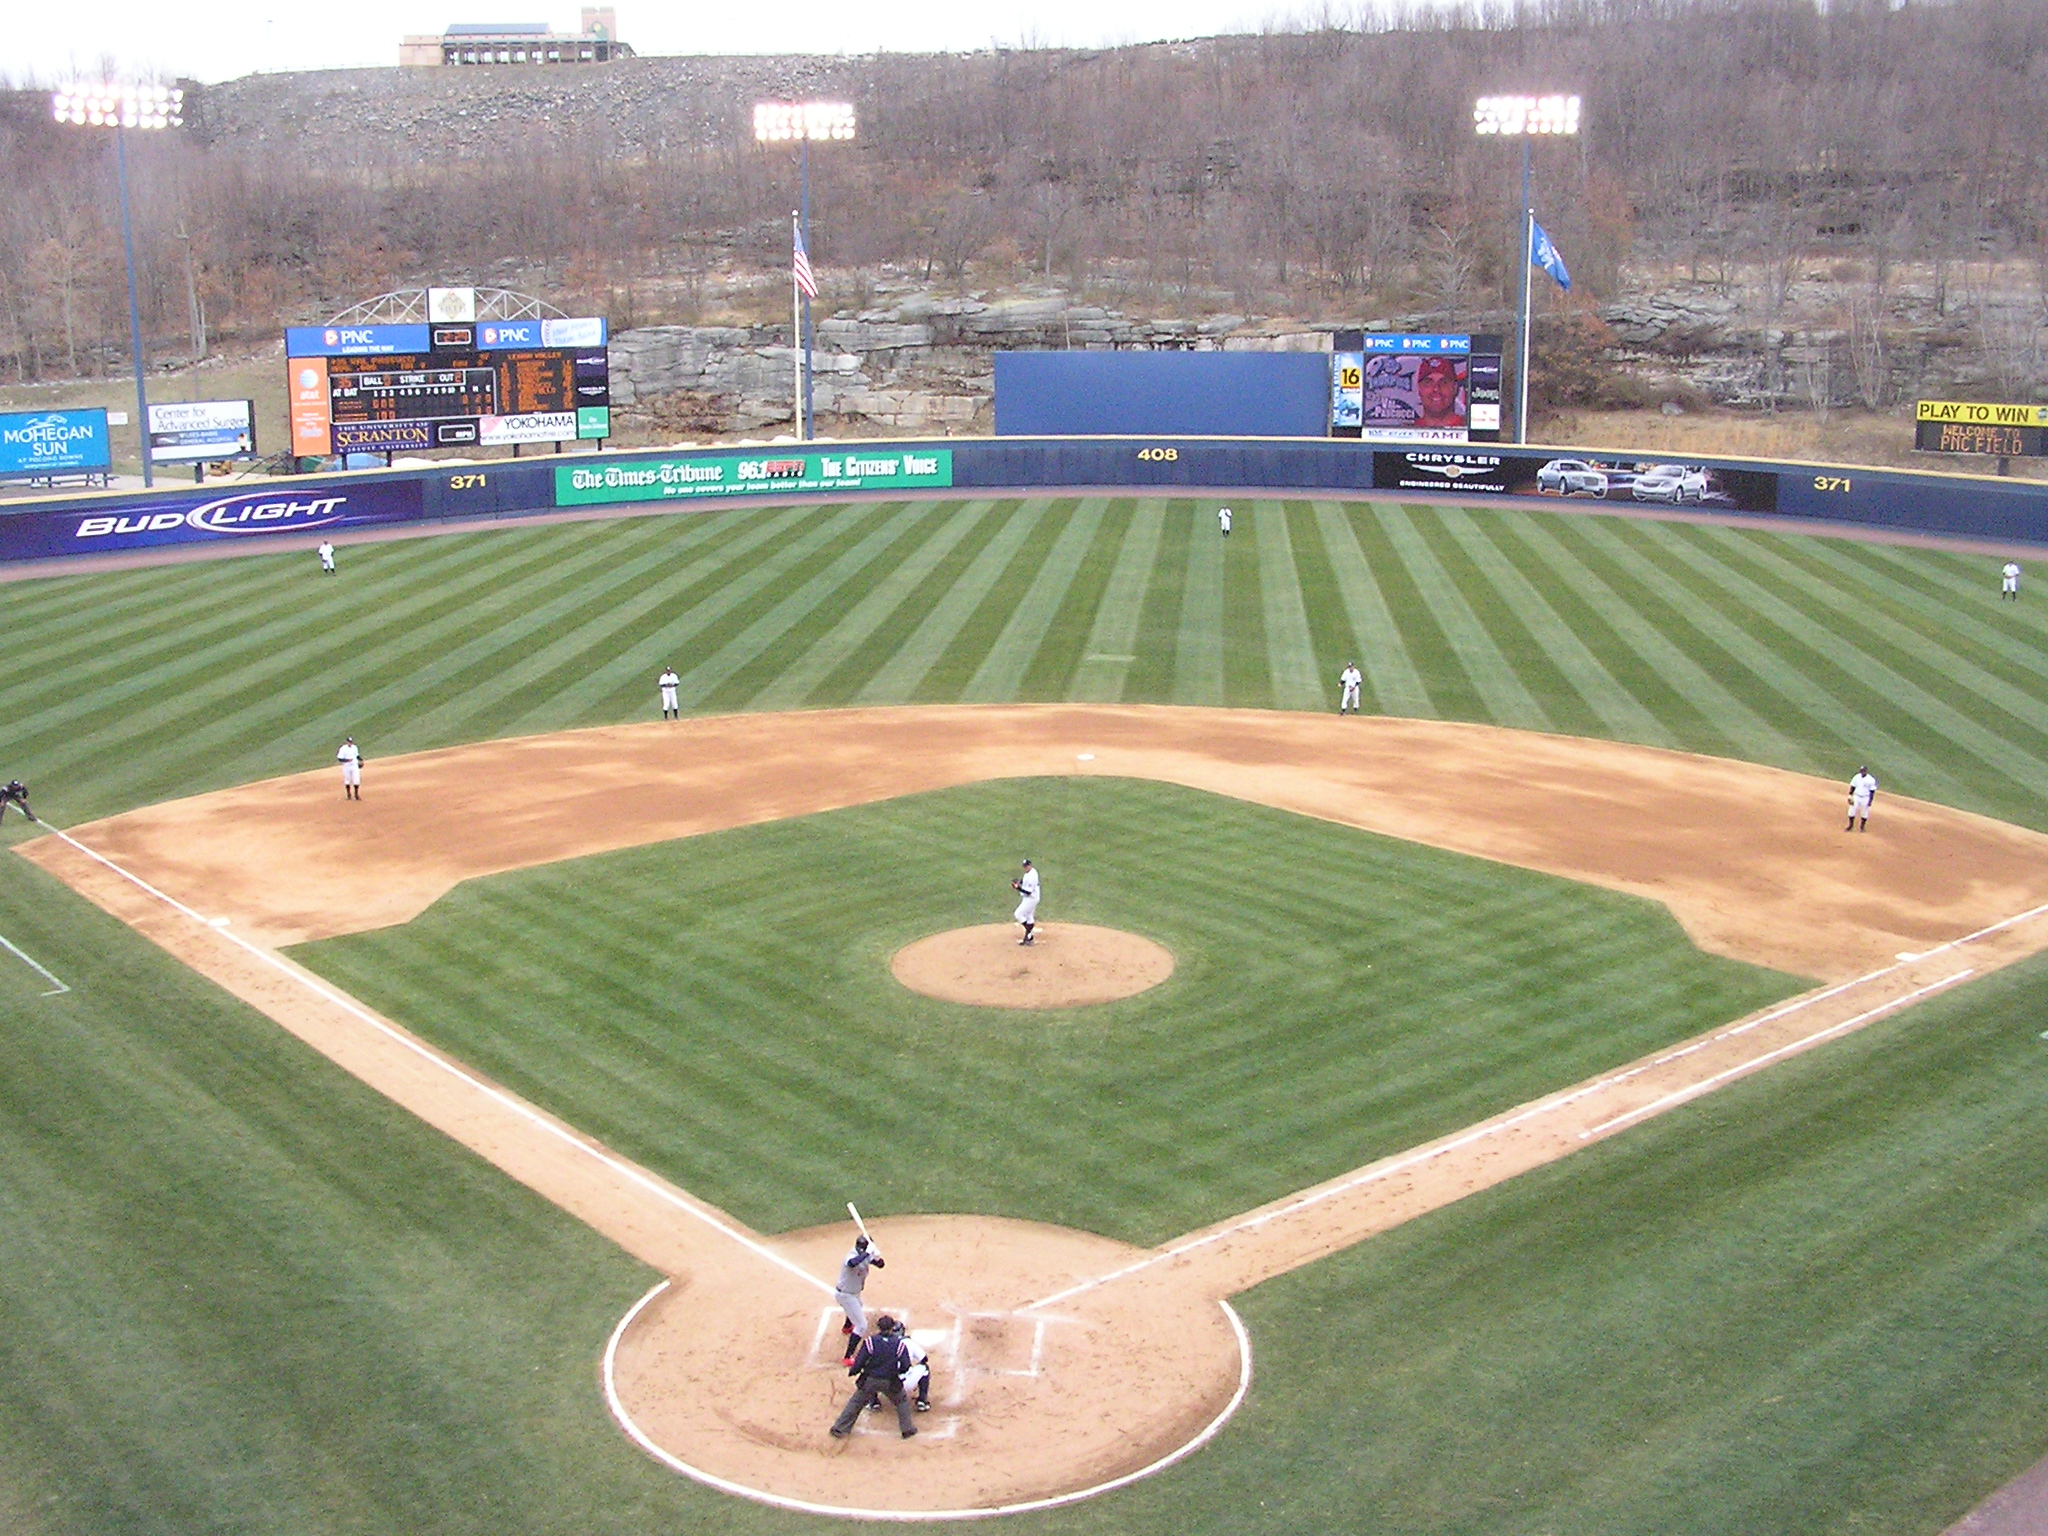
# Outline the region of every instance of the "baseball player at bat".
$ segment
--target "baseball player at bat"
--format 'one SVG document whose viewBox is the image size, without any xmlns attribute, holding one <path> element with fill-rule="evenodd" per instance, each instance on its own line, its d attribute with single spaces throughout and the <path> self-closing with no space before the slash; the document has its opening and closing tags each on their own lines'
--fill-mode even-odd
<svg viewBox="0 0 2048 1536">
<path fill-rule="evenodd" d="M 869 1269 L 886 1267 L 884 1260 L 874 1248 L 870 1239 L 864 1232 L 855 1239 L 853 1248 L 844 1261 L 835 1286 L 835 1298 L 846 1316 L 842 1331 L 846 1338 L 845 1358 L 850 1362 L 860 1340 L 869 1332 L 862 1294 Z"/>
<path fill-rule="evenodd" d="M 1035 916 L 1040 900 L 1040 876 L 1029 858 L 1022 860 L 1022 874 L 1012 881 L 1012 887 L 1021 897 L 1013 916 L 1023 927 L 1023 937 L 1019 940 L 1020 945 L 1028 946 L 1034 943 Z"/>
</svg>

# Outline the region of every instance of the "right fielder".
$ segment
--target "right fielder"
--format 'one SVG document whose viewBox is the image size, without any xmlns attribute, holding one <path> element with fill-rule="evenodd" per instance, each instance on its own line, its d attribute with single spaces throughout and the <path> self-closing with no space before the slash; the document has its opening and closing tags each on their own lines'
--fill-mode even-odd
<svg viewBox="0 0 2048 1536">
<path fill-rule="evenodd" d="M 1028 946 L 1034 944 L 1035 915 L 1040 901 L 1040 877 L 1029 858 L 1022 860 L 1022 874 L 1011 882 L 1014 890 L 1020 894 L 1020 901 L 1014 912 L 1014 920 L 1022 925 L 1024 932 L 1018 944 Z"/>
</svg>

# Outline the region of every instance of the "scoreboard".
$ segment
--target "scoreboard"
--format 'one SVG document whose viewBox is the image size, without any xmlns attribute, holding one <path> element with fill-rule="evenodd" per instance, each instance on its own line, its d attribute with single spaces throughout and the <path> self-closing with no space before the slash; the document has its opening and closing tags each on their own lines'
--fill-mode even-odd
<svg viewBox="0 0 2048 1536">
<path fill-rule="evenodd" d="M 451 324 L 292 328 L 286 333 L 293 453 L 319 455 L 602 439 L 609 435 L 608 355 L 602 318 Z"/>
</svg>

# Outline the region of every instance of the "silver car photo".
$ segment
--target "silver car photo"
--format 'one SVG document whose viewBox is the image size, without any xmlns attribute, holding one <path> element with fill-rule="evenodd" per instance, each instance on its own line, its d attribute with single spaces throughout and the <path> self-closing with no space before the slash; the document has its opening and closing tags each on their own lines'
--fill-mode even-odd
<svg viewBox="0 0 2048 1536">
<path fill-rule="evenodd" d="M 1632 495 L 1639 501 L 1652 501 L 1675 505 L 1701 502 L 1709 490 L 1707 474 L 1703 467 L 1674 464 L 1658 464 L 1635 478 Z"/>
<path fill-rule="evenodd" d="M 1537 470 L 1536 483 L 1538 494 L 1552 494 L 1565 496 L 1584 495 L 1604 498 L 1608 492 L 1608 477 L 1603 470 L 1582 460 L 1560 458 L 1548 462 Z"/>
</svg>

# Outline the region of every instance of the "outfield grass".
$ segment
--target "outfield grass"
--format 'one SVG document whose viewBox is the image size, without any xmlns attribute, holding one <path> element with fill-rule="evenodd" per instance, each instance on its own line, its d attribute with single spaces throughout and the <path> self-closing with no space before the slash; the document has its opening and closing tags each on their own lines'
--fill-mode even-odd
<svg viewBox="0 0 2048 1536">
<path fill-rule="evenodd" d="M 1066 500 L 759 508 L 345 547 L 334 579 L 306 553 L 0 585 L 10 664 L 0 676 L 0 775 L 25 777 L 60 822 L 330 761 L 345 732 L 378 756 L 488 736 L 653 716 L 653 675 L 673 660 L 695 711 L 1008 697 L 1334 707 L 1334 673 L 1355 654 L 1374 708 L 1667 744 L 1840 776 L 1867 758 L 1887 787 L 2048 829 L 2048 620 L 2035 602 L 1999 607 L 1987 558 L 1610 517 L 1310 501 L 1244 503 L 1227 549 L 1205 501 Z M 1083 1508 L 1012 1523 L 1025 1531 L 1931 1532 L 2042 1453 L 2044 1087 L 2048 965 L 1985 980 L 1243 1297 L 1260 1363 L 1250 1402 L 1223 1438 L 1166 1476 Z M 77 989 L 53 1000 L 4 952 L 0 961 L 0 1528 L 56 1532 L 825 1530 L 694 1488 L 640 1458 L 603 1418 L 591 1366 L 604 1331 L 647 1281 L 645 1272 L 16 860 L 0 860 L 0 930 Z M 1213 1020 L 1217 1055 L 1181 1052 L 1152 1107 L 1249 1095 L 1276 1120 L 1360 1138 L 1419 1110 L 1351 1058 L 1256 1061 L 1244 1029 Z M 920 1131 L 952 1147 L 867 1168 L 916 1209 L 939 1162 L 955 1193 L 1015 1201 L 1004 1166 L 1055 1167 L 1051 1134 L 975 1150 L 958 1124 Z M 700 935 L 666 962 L 714 1023 L 734 999 L 759 1005 L 758 946 L 683 891 Z M 990 1069 L 1108 1070 L 1088 1022 L 1041 1020 Z M 620 1074 L 622 1134 L 665 1092 L 660 1032 L 645 1041 L 595 1035 Z M 692 1183 L 772 1228 L 779 1208 L 759 1178 L 713 1147 Z M 984 882 L 1018 854 L 1009 828 L 1000 848 L 958 862 L 960 884 L 910 896 L 990 921 Z M 942 1049 L 969 1011 L 888 1041 L 913 1083 L 953 1083 Z M 1144 1162 L 1182 1155 L 1178 1144 L 1137 1146 L 1108 1196 L 1074 1193 L 1057 1220 L 1142 1201 Z M 539 1030 L 478 1041 L 514 1081 L 563 1045 Z M 1241 900 L 1208 881 L 1172 917 L 1215 940 Z M 1300 998 L 1357 960 L 1342 923 L 1290 980 Z M 1250 1120 L 1205 1126 L 1281 1168 L 1300 1152 Z M 1333 915 L 1312 882 L 1275 905 L 1306 944 Z M 783 1107 L 837 1116 L 834 1081 L 773 1085 Z M 1137 893 L 1153 872 L 1104 868 L 1121 886 L 1054 885 L 1055 901 Z M 605 891 L 576 893 L 592 955 L 613 939 Z M 1277 1087 L 1313 1066 L 1334 1091 L 1293 1103 Z M 603 1063 L 561 1073 L 568 1091 L 593 1096 Z M 814 1153 L 787 1171 L 799 1191 L 825 1178 Z M 478 958 L 506 975 L 528 957 L 501 945 Z M 1143 999 L 1103 1012 L 1142 1035 Z M 650 1161 L 696 1153 L 648 1136 Z"/>
<path fill-rule="evenodd" d="M 767 1231 L 833 1220 L 850 1194 L 868 1211 L 959 1211 L 1040 1219 L 1151 1245 L 1478 1120 L 1789 995 L 1800 981 L 1697 952 L 1661 905 L 1164 784 L 1075 778 L 989 783 L 466 882 L 411 924 L 298 947 L 302 962 L 567 1120 Z M 1180 961 L 1165 985 L 1114 1005 L 1039 1013 L 968 1007 L 908 993 L 886 971 L 893 950 L 928 933 L 1007 917 L 1016 851 L 1029 850 L 1048 881 L 1044 920 L 1119 926 L 1163 942 Z"/>
<path fill-rule="evenodd" d="M 1067 498 L 714 509 L 685 515 L 541 526 L 343 548 L 341 575 L 322 579 L 309 552 L 1 585 L 11 663 L 0 680 L 0 770 L 27 778 L 61 820 L 328 762 L 345 733 L 377 756 L 487 737 L 654 716 L 654 675 L 673 662 L 695 712 L 917 701 L 1084 699 L 1332 709 L 1344 661 L 1359 660 L 1367 709 L 1647 742 L 1845 778 L 1867 760 L 1887 787 L 2048 830 L 2048 607 L 1997 602 L 1995 563 L 1985 557 L 1599 515 L 1308 501 L 1247 503 L 1226 546 L 1204 501 Z"/>
</svg>

